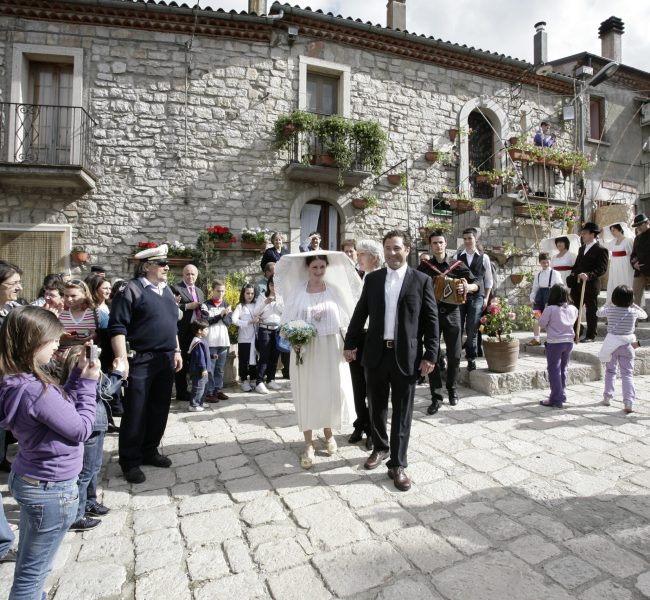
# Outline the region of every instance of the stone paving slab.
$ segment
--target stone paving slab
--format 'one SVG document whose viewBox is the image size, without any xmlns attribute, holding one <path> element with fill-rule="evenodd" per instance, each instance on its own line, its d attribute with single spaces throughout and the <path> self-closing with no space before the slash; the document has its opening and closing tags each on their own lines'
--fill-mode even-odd
<svg viewBox="0 0 650 600">
<path fill-rule="evenodd" d="M 314 468 L 306 472 L 298 466 L 302 443 L 288 390 L 262 395 L 229 390 L 230 399 L 201 414 L 184 412 L 173 402 L 163 449 L 175 462 L 170 469 L 145 468 L 147 482 L 130 486 L 120 475 L 116 460 L 117 438 L 108 436 L 100 495 L 112 510 L 98 529 L 82 534 L 67 533 L 48 580 L 49 600 L 147 600 L 292 599 L 419 600 L 639 600 L 650 595 L 650 376 L 637 376 L 637 412 L 625 416 L 620 398 L 610 407 L 601 406 L 602 382 L 592 381 L 569 387 L 567 408 L 555 411 L 539 406 L 544 390 L 522 389 L 493 397 L 461 386 L 456 408 L 445 403 L 437 415 L 427 416 L 428 388 L 418 386 L 409 454 L 413 488 L 408 494 L 397 491 L 383 469 L 364 471 L 365 449 L 347 444 L 350 428 L 335 433 L 340 450 L 330 458 L 319 450 Z M 2 475 L 0 485 L 6 514 L 15 527 L 19 513 Z M 0 564 L 0 590 L 10 589 L 13 565 Z"/>
</svg>

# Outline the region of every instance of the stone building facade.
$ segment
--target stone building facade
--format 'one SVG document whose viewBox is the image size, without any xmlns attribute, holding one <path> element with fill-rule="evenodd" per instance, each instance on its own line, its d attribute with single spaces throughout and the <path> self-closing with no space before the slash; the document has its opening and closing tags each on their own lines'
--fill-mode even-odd
<svg viewBox="0 0 650 600">
<path fill-rule="evenodd" d="M 403 2 L 390 1 L 388 28 L 275 3 L 266 14 L 197 10 L 169 3 L 63 0 L 54 6 L 43 0 L 25 0 L 20 3 L 0 2 L 0 100 L 3 104 L 0 179 L 0 248 L 8 248 L 29 233 L 32 247 L 48 246 L 49 266 L 62 266 L 72 245 L 82 245 L 114 274 L 126 273 L 128 256 L 139 241 L 177 240 L 192 244 L 200 232 L 215 224 L 229 226 L 237 237 L 243 227 L 263 227 L 284 232 L 294 252 L 317 212 L 322 226 L 327 222 L 329 248 L 337 248 L 342 238 L 380 237 L 388 228 L 407 228 L 413 235 L 431 216 L 443 189 L 470 191 L 473 140 L 462 132 L 479 115 L 489 131 L 488 167 L 507 167 L 506 143 L 510 136 L 531 136 L 540 120 L 550 119 L 560 140 L 569 145 L 575 137 L 575 121 L 561 119 L 563 107 L 574 92 L 573 80 L 566 75 L 541 73 L 531 63 L 403 32 Z M 322 182 L 287 177 L 287 156 L 273 150 L 273 123 L 280 115 L 308 106 L 309 94 L 324 76 L 325 86 L 335 81 L 334 112 L 352 118 L 379 121 L 389 139 L 385 170 L 408 173 L 407 188 L 388 186 L 385 175 L 364 177 L 358 185 L 339 187 L 334 180 Z M 70 132 L 64 149 L 73 157 L 60 165 L 17 158 L 17 106 L 38 104 L 38 97 L 84 110 L 66 115 L 63 129 Z M 453 216 L 456 231 L 471 223 L 484 228 L 483 244 L 509 239 L 525 248 L 546 234 L 533 223 L 519 224 L 512 218 L 513 197 L 498 190 L 487 199 L 484 214 Z M 259 254 L 235 246 L 219 254 L 218 271 L 258 270 Z M 452 166 L 426 162 L 423 154 L 432 148 L 452 150 Z M 351 199 L 365 193 L 377 195 L 378 205 L 372 212 L 353 209 Z M 560 201 L 575 202 L 575 181 L 566 181 Z M 39 274 L 46 267 L 37 260 L 24 266 Z M 461 127 L 460 137 L 452 144 L 447 131 Z M 266 13 L 266 3 L 257 1 L 251 8 Z M 19 256 L 29 263 L 24 242 Z"/>
</svg>

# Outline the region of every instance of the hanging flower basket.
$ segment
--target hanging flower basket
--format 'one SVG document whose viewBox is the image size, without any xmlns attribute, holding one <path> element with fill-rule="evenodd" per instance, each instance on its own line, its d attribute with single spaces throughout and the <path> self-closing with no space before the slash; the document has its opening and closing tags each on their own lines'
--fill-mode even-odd
<svg viewBox="0 0 650 600">
<path fill-rule="evenodd" d="M 438 161 L 440 156 L 440 151 L 434 150 L 426 152 L 424 156 L 426 161 L 429 162 L 434 163 Z"/>
<path fill-rule="evenodd" d="M 69 254 L 73 262 L 78 265 L 85 264 L 89 259 L 89 253 L 85 251 L 79 251 L 73 251 Z"/>
<path fill-rule="evenodd" d="M 523 274 L 511 274 L 510 277 L 511 282 L 515 285 L 517 285 L 521 283 L 522 282 L 524 277 Z"/>
<path fill-rule="evenodd" d="M 450 128 L 448 131 L 448 135 L 451 142 L 455 142 L 457 136 L 459 131 L 458 128 Z"/>
<path fill-rule="evenodd" d="M 400 184 L 401 179 L 401 175 L 399 174 L 389 174 L 388 173 L 387 178 L 389 184 L 395 186 Z"/>
<path fill-rule="evenodd" d="M 352 202 L 353 207 L 357 209 L 362 210 L 367 208 L 369 203 L 367 199 L 365 198 L 354 198 L 353 197 Z"/>
</svg>

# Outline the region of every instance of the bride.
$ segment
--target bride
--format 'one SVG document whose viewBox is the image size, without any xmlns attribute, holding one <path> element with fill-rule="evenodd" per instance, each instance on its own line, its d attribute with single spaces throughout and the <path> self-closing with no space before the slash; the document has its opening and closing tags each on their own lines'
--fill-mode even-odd
<svg viewBox="0 0 650 600">
<path fill-rule="evenodd" d="M 346 255 L 340 252 L 318 250 L 306 253 L 285 255 L 277 264 L 274 278 L 278 292 L 285 300 L 285 310 L 282 316 L 282 324 L 295 320 L 302 320 L 313 325 L 317 331 L 317 336 L 301 350 L 303 363 L 291 367 L 291 387 L 299 428 L 304 433 L 305 447 L 301 459 L 301 466 L 308 469 L 312 466 L 315 454 L 312 430 L 323 428 L 327 455 L 336 453 L 337 445 L 332 430 L 350 422 L 354 417 L 353 393 L 349 368 L 343 356 L 343 341 L 342 328 L 346 328 L 361 291 L 361 282 L 351 262 Z"/>
</svg>

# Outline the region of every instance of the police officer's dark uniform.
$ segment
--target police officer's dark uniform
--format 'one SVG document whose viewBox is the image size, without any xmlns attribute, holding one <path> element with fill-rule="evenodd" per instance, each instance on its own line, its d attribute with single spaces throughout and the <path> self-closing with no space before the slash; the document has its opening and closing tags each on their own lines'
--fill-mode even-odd
<svg viewBox="0 0 650 600">
<path fill-rule="evenodd" d="M 123 334 L 135 355 L 129 361 L 129 373 L 119 437 L 119 462 L 126 479 L 135 484 L 145 480 L 145 476 L 139 467 L 144 464 L 162 467 L 171 467 L 171 460 L 159 453 L 158 448 L 165 430 L 171 401 L 171 395 L 175 369 L 175 354 L 178 350 L 177 341 L 178 308 L 171 290 L 164 282 L 156 286 L 143 276 L 129 280 L 115 297 L 112 304 L 109 325 L 110 338 Z M 147 249 L 135 255 L 143 261 L 165 266 L 167 258 L 167 245 L 154 249 Z M 113 341 L 117 356 L 119 350 Z"/>
<path fill-rule="evenodd" d="M 448 393 L 450 405 L 454 406 L 459 401 L 456 388 L 458 371 L 460 367 L 462 331 L 459 305 L 446 302 L 436 297 L 436 303 L 438 311 L 439 331 L 444 339 L 446 348 L 446 386 Z M 432 277 L 434 281 L 436 277 L 444 276 L 456 279 L 464 279 L 469 283 L 476 283 L 476 277 L 463 261 L 445 259 L 441 262 L 434 255 L 430 260 L 421 262 L 417 269 Z M 427 410 L 428 414 L 436 414 L 444 398 L 437 390 L 442 389 L 441 366 L 441 351 L 439 345 L 439 354 L 436 361 L 436 367 L 433 372 L 428 375 L 432 401 Z"/>
</svg>

